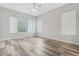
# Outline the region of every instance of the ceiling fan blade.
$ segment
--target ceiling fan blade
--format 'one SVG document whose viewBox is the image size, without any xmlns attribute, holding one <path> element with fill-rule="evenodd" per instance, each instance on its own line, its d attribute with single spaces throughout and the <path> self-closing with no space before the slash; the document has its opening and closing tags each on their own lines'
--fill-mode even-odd
<svg viewBox="0 0 79 59">
<path fill-rule="evenodd" d="M 40 11 L 42 10 L 37 8 L 38 11 Z"/>
</svg>

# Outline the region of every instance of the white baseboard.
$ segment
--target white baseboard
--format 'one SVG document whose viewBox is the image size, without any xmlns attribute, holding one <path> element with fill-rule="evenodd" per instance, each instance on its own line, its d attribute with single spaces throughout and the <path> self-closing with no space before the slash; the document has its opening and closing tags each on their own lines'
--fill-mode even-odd
<svg viewBox="0 0 79 59">
<path fill-rule="evenodd" d="M 63 42 L 71 43 L 72 44 L 79 45 L 79 42 L 69 41 L 64 39 L 60 39 L 55 37 L 52 37 L 48 36 L 50 37 L 39 35 L 37 36 L 39 37 L 46 38 L 55 40 Z"/>
<path fill-rule="evenodd" d="M 0 41 L 5 40 L 17 39 L 21 38 L 30 37 L 34 37 L 32 36 L 20 36 L 22 37 L 19 36 L 17 37 L 12 37 L 4 38 L 0 38 Z"/>
</svg>

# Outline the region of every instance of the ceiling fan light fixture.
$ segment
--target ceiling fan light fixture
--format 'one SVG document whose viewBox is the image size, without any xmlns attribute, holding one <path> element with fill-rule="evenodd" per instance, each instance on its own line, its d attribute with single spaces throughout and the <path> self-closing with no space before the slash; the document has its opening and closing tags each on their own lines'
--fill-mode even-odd
<svg viewBox="0 0 79 59">
<path fill-rule="evenodd" d="M 32 8 L 32 12 L 37 12 L 38 10 L 36 8 Z"/>
</svg>

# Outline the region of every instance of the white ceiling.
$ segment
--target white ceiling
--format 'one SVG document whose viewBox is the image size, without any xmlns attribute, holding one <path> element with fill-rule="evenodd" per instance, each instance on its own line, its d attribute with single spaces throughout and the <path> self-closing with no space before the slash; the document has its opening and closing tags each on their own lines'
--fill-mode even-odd
<svg viewBox="0 0 79 59">
<path fill-rule="evenodd" d="M 37 3 L 42 5 L 41 6 L 40 8 L 39 6 L 40 11 L 36 12 L 34 12 L 30 9 L 33 7 L 32 3 L 0 3 L 0 7 L 2 7 L 10 9 L 21 12 L 29 14 L 35 16 L 37 16 L 47 12 L 54 9 L 66 4 L 67 3 Z"/>
</svg>

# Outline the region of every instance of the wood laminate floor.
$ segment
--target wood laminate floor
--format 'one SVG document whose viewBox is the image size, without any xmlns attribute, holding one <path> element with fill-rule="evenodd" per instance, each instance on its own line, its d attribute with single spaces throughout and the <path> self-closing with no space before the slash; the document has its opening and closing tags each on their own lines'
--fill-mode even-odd
<svg viewBox="0 0 79 59">
<path fill-rule="evenodd" d="M 69 55 L 79 55 L 79 46 L 76 46 L 72 44 L 69 44 L 61 42 L 54 40 L 41 38 L 35 37 L 27 37 L 29 38 L 24 38 L 16 39 L 6 40 L 0 41 L 0 56 L 54 56 Z"/>
</svg>

